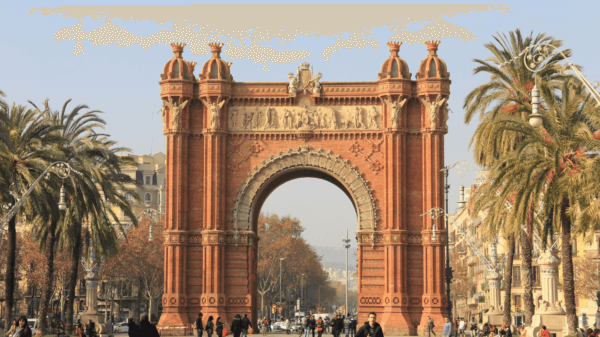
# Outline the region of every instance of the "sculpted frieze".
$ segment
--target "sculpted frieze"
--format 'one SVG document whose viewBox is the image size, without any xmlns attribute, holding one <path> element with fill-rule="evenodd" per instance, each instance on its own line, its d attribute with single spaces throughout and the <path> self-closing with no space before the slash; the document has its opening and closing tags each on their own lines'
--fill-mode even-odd
<svg viewBox="0 0 600 337">
<path fill-rule="evenodd" d="M 382 110 L 380 106 L 346 106 L 342 107 L 332 106 L 316 106 L 302 105 L 293 107 L 289 106 L 256 106 L 252 107 L 244 106 L 229 106 L 228 111 L 228 130 L 233 131 L 242 131 L 297 130 L 301 129 L 322 130 L 380 130 L 382 125 Z"/>
</svg>

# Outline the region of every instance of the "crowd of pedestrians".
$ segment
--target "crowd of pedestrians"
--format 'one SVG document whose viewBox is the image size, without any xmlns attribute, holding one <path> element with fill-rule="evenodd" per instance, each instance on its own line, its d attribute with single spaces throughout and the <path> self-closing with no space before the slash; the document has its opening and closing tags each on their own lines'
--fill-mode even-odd
<svg viewBox="0 0 600 337">
<path fill-rule="evenodd" d="M 357 322 L 355 317 L 351 315 L 347 317 L 340 315 L 336 315 L 331 321 L 327 316 L 324 320 L 322 317 L 315 319 L 315 315 L 307 315 L 304 320 L 298 319 L 298 327 L 299 337 L 322 337 L 323 333 L 327 333 L 330 327 L 333 337 L 384 337 L 381 327 L 376 321 L 376 314 L 372 312 L 368 317 L 368 321 L 356 332 Z M 194 324 L 194 328 L 198 337 L 202 337 L 205 331 L 208 337 L 213 337 L 214 332 L 219 337 L 226 335 L 226 322 L 222 322 L 220 317 L 213 323 L 214 317 L 209 315 L 206 325 L 203 324 L 203 314 L 200 313 Z M 234 337 L 247 337 L 249 328 L 253 328 L 250 320 L 245 313 L 243 319 L 238 313 L 231 324 L 231 331 Z M 267 336 L 271 329 L 271 321 L 269 317 L 264 317 L 256 322 L 263 335 Z M 284 322 L 286 333 L 290 335 L 291 327 L 291 322 L 289 316 Z"/>
</svg>

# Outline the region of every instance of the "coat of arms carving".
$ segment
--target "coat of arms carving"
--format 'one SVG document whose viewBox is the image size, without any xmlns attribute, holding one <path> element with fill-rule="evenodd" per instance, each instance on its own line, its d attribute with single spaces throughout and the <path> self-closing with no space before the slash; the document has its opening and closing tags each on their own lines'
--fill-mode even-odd
<svg viewBox="0 0 600 337">
<path fill-rule="evenodd" d="M 322 76 L 321 72 L 316 74 L 318 75 L 313 76 L 313 70 L 309 63 L 303 62 L 297 69 L 296 77 L 292 73 L 288 73 L 288 77 L 290 81 L 288 88 L 290 94 L 291 93 L 302 92 L 306 94 L 308 90 L 312 90 L 313 93 L 321 93 L 321 87 L 320 80 Z"/>
</svg>

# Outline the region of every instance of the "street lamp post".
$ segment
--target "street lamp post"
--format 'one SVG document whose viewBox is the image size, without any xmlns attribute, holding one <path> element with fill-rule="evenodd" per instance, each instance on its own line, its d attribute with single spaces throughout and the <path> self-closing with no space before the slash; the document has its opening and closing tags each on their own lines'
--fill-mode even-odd
<svg viewBox="0 0 600 337">
<path fill-rule="evenodd" d="M 348 228 L 347 230 L 347 235 L 346 239 L 341 240 L 345 243 L 344 244 L 343 246 L 346 250 L 346 294 L 345 309 L 347 312 L 348 304 L 348 250 L 351 246 L 350 244 L 350 240 L 348 237 Z"/>
<path fill-rule="evenodd" d="M 299 309 L 300 311 L 303 304 L 303 279 L 305 275 L 306 274 L 302 274 L 301 277 L 301 290 L 300 307 Z"/>
<path fill-rule="evenodd" d="M 40 183 L 43 178 L 49 179 L 50 175 L 50 169 L 56 166 L 54 172 L 59 178 L 63 179 L 63 184 L 60 190 L 60 198 L 58 204 L 59 210 L 66 210 L 64 179 L 69 177 L 72 171 L 73 172 L 81 176 L 81 173 L 75 170 L 66 162 L 55 162 L 48 166 L 44 171 L 29 187 L 20 199 L 17 197 L 14 191 L 9 191 L 13 196 L 16 201 L 13 207 L 13 203 L 3 203 L 2 208 L 9 211 L 0 221 L 0 234 L 4 228 L 8 221 L 14 217 L 26 199 L 32 192 L 35 187 Z"/>
<path fill-rule="evenodd" d="M 281 306 L 282 304 L 282 289 L 281 285 L 282 269 L 282 261 L 286 258 L 280 258 L 280 283 L 280 292 L 279 290 L 280 294 L 279 293 L 280 297 L 279 305 Z M 281 317 L 281 312 L 283 311 L 280 311 L 280 319 Z"/>
<path fill-rule="evenodd" d="M 452 269 L 450 265 L 449 252 L 449 239 L 448 220 L 447 214 L 448 208 L 448 197 L 450 186 L 448 182 L 449 170 L 458 164 L 458 162 L 450 166 L 446 167 L 439 171 L 444 172 L 445 179 L 445 183 L 444 187 L 445 191 L 445 210 L 441 210 L 445 215 L 445 219 L 446 245 L 446 262 L 445 273 L 446 285 L 447 307 L 447 314 L 450 319 L 452 319 L 452 302 L 450 296 L 450 286 L 453 277 L 452 273 Z M 433 212 L 432 217 L 433 219 Z"/>
</svg>

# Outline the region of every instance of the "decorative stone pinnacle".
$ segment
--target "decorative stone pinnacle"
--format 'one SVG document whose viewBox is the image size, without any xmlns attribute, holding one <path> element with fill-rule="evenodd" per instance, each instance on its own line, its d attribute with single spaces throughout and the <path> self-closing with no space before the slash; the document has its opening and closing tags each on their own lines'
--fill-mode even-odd
<svg viewBox="0 0 600 337">
<path fill-rule="evenodd" d="M 181 55 L 183 51 L 186 44 L 182 42 L 179 42 L 175 43 L 171 43 L 171 46 L 174 53 L 174 57 L 176 58 L 180 58 L 182 57 Z"/>
<path fill-rule="evenodd" d="M 190 68 L 192 73 L 193 73 L 194 70 L 196 65 L 197 65 L 197 62 L 191 61 L 186 61 L 188 64 Z"/>
<path fill-rule="evenodd" d="M 400 41 L 389 41 L 391 42 L 387 42 L 387 44 L 392 55 L 393 56 L 398 56 L 398 53 L 402 44 L 402 42 Z"/>
<path fill-rule="evenodd" d="M 213 53 L 213 58 L 220 58 L 220 53 L 222 49 L 223 43 L 219 42 L 215 42 L 217 43 L 209 43 L 209 47 L 211 48 L 211 52 Z"/>
<path fill-rule="evenodd" d="M 425 43 L 430 54 L 431 55 L 436 55 L 436 52 L 438 48 L 438 45 L 442 42 L 440 41 L 436 41 L 432 40 L 430 41 L 426 41 Z"/>
</svg>

